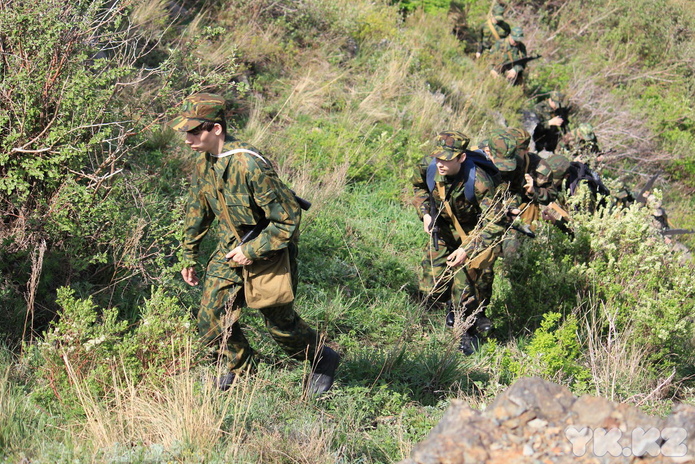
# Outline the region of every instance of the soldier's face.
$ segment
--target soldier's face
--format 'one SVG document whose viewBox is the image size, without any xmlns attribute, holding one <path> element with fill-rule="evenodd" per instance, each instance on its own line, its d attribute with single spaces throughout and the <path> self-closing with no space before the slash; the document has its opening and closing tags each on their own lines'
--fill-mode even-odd
<svg viewBox="0 0 695 464">
<path fill-rule="evenodd" d="M 219 131 L 221 134 L 221 125 L 216 124 L 211 131 L 200 130 L 200 128 L 197 128 L 190 131 L 186 132 L 186 136 L 185 143 L 190 146 L 193 150 L 204 153 L 207 152 L 216 154 L 219 147 Z"/>
<path fill-rule="evenodd" d="M 437 159 L 436 164 L 439 175 L 452 176 L 457 175 L 461 167 L 461 164 L 465 158 L 465 154 L 463 154 L 451 160 L 447 160 Z"/>
</svg>

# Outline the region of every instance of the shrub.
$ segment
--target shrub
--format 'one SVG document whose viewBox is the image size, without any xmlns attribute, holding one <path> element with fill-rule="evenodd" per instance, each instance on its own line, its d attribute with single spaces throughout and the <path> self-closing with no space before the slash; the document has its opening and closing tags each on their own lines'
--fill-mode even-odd
<svg viewBox="0 0 695 464">
<path fill-rule="evenodd" d="M 133 327 L 129 327 L 127 321 L 119 320 L 117 308 L 100 309 L 89 299 L 76 299 L 72 290 L 63 287 L 58 293 L 58 303 L 62 306 L 61 319 L 51 324 L 42 341 L 32 348 L 30 362 L 35 370 L 37 385 L 33 394 L 38 401 L 47 406 L 58 405 L 69 415 L 83 414 L 80 389 L 87 388 L 91 396 L 112 400 L 113 389 L 126 379 L 135 386 L 145 377 L 151 382 L 162 381 L 186 369 L 201 356 L 202 350 L 197 347 L 188 314 L 178 306 L 174 299 L 165 295 L 162 290 L 155 290 L 150 298 L 144 304 L 139 322 Z"/>
</svg>

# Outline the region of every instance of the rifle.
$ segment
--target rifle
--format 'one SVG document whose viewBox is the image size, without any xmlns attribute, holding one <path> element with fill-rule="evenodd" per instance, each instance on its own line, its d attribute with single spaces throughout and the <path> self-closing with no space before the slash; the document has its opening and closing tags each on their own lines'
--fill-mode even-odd
<svg viewBox="0 0 695 464">
<path fill-rule="evenodd" d="M 430 225 L 430 234 L 431 234 L 435 251 L 439 251 L 439 228 L 436 224 L 438 213 L 432 192 L 431 191 L 429 195 L 430 209 L 430 216 L 432 219 Z"/>
<path fill-rule="evenodd" d="M 646 205 L 647 199 L 647 193 L 650 192 L 656 180 L 660 174 L 658 173 L 649 179 L 649 180 L 645 185 L 640 191 L 635 200 L 638 204 Z"/>
<path fill-rule="evenodd" d="M 512 225 L 511 228 L 531 238 L 535 238 L 536 237 L 535 233 L 531 230 L 529 226 L 525 224 L 520 224 L 522 225 Z"/>
<path fill-rule="evenodd" d="M 507 61 L 497 66 L 499 73 L 503 73 L 518 64 L 524 65 L 530 61 L 538 59 L 542 57 L 541 55 L 536 55 L 534 56 L 530 56 L 513 60 Z"/>
<path fill-rule="evenodd" d="M 664 236 L 668 236 L 683 235 L 688 234 L 695 233 L 695 230 L 685 229 L 666 229 L 659 232 Z"/>
</svg>

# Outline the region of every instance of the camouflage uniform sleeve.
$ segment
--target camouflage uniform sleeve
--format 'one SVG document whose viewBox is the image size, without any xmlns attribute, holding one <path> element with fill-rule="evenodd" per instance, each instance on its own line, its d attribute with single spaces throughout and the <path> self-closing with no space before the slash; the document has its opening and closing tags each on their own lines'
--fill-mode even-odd
<svg viewBox="0 0 695 464">
<path fill-rule="evenodd" d="M 548 130 L 552 129 L 555 126 L 549 126 L 549 122 L 554 116 L 554 112 L 546 102 L 542 102 L 539 106 L 541 112 L 539 114 L 540 120 L 544 128 Z"/>
<path fill-rule="evenodd" d="M 552 169 L 548 163 L 544 160 L 541 160 L 533 174 L 535 183 L 536 185 L 534 193 L 533 200 L 541 204 L 546 205 L 556 200 L 558 195 L 558 192 L 554 182 Z"/>
<path fill-rule="evenodd" d="M 243 158 L 246 166 L 245 179 L 254 203 L 269 221 L 269 225 L 254 239 L 242 245 L 242 251 L 248 258 L 253 260 L 268 257 L 272 252 L 286 248 L 291 240 L 296 240 L 301 217 L 301 209 L 290 189 L 281 181 L 272 167 L 252 155 L 244 154 Z"/>
<path fill-rule="evenodd" d="M 413 187 L 414 195 L 413 200 L 413 204 L 416 208 L 419 218 L 422 220 L 425 214 L 429 214 L 430 208 L 430 196 L 428 187 L 426 181 L 426 176 L 427 168 L 432 159 L 429 157 L 424 157 L 417 165 L 414 169 L 411 180 Z"/>
<path fill-rule="evenodd" d="M 465 248 L 468 255 L 473 256 L 486 248 L 499 242 L 502 238 L 506 230 L 506 212 L 502 211 L 504 204 L 500 201 L 495 201 L 496 186 L 491 178 L 481 169 L 477 169 L 476 174 L 475 193 L 478 204 L 481 210 L 479 223 L 481 228 L 480 238 L 472 242 Z"/>
<path fill-rule="evenodd" d="M 199 246 L 201 242 L 207 233 L 215 217 L 214 213 L 203 193 L 202 187 L 201 174 L 202 170 L 204 170 L 205 160 L 201 157 L 197 163 L 195 169 L 187 203 L 184 221 L 184 237 L 182 245 L 184 260 L 191 264 L 197 259 Z"/>
<path fill-rule="evenodd" d="M 481 53 L 482 54 L 484 50 L 490 46 L 486 38 L 485 32 L 488 26 L 485 22 L 480 28 L 479 30 L 477 48 L 477 53 Z"/>
</svg>

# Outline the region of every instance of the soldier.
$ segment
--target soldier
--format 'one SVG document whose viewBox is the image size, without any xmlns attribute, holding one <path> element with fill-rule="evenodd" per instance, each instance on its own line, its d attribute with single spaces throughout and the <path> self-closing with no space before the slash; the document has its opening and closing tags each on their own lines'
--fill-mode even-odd
<svg viewBox="0 0 695 464">
<path fill-rule="evenodd" d="M 516 216 L 520 213 L 520 205 L 522 200 L 524 176 L 524 164 L 516 155 L 516 142 L 504 129 L 496 129 L 491 132 L 490 136 L 479 143 L 478 148 L 493 162 L 500 172 L 500 185 L 496 188 L 501 192 L 506 192 L 507 206 L 505 227 L 511 224 Z M 483 270 L 478 283 L 480 300 L 486 304 L 490 302 L 493 294 L 494 266 L 492 265 Z M 517 240 L 511 234 L 506 236 L 500 247 L 495 248 L 496 258 L 502 255 L 512 253 L 518 244 Z"/>
<path fill-rule="evenodd" d="M 511 29 L 508 23 L 505 22 L 503 16 L 505 10 L 505 6 L 497 3 L 492 6 L 491 12 L 489 12 L 486 20 L 480 28 L 478 45 L 475 57 L 479 58 L 483 53 L 490 50 L 494 43 L 507 37 L 510 33 Z"/>
<path fill-rule="evenodd" d="M 297 276 L 296 256 L 301 209 L 294 194 L 278 177 L 274 169 L 258 150 L 228 134 L 224 115 L 225 101 L 221 96 L 201 92 L 183 100 L 180 115 L 170 122 L 171 127 L 185 134 L 185 143 L 198 153 L 185 215 L 183 248 L 184 266 L 181 273 L 185 282 L 193 286 L 200 284 L 194 266 L 198 257 L 199 246 L 217 217 L 218 245 L 207 264 L 201 306 L 197 318 L 200 337 L 216 354 L 226 374 L 216 379 L 217 387 L 225 391 L 230 387 L 236 376 L 251 368 L 253 352 L 238 322 L 245 299 L 242 269 L 256 261 L 273 257 L 285 249 L 289 249 L 292 284 L 296 292 Z M 340 356 L 328 346 L 319 347 L 319 336 L 299 316 L 290 303 L 259 309 L 270 335 L 287 354 L 296 359 L 313 361 L 312 370 L 307 382 L 307 389 L 314 394 L 321 394 L 330 390 Z M 253 239 L 240 245 L 240 238 L 261 221 L 267 221 L 267 226 Z"/>
<path fill-rule="evenodd" d="M 525 162 L 517 156 L 516 147 L 517 147 L 516 140 L 505 129 L 496 129 L 491 132 L 489 137 L 481 141 L 478 146 L 493 162 L 500 171 L 501 183 L 500 188 L 507 189 L 511 197 L 511 201 L 509 205 L 509 210 L 516 210 L 520 206 L 524 192 L 523 187 L 525 182 L 524 175 Z"/>
<path fill-rule="evenodd" d="M 516 155 L 524 164 L 524 181 L 521 206 L 521 220 L 530 226 L 531 230 L 535 230 L 533 223 L 541 217 L 541 205 L 547 205 L 556 200 L 558 193 L 553 181 L 553 174 L 552 167 L 536 153 L 529 150 L 531 136 L 526 130 L 519 128 L 512 128 L 507 131 L 517 142 Z"/>
<path fill-rule="evenodd" d="M 599 164 L 603 161 L 603 155 L 600 151 L 596 136 L 592 125 L 588 123 L 581 123 L 578 127 L 569 131 L 562 137 L 557 150 L 569 158 L 573 161 L 580 162 L 587 164 L 591 169 L 596 170 L 599 168 Z"/>
<path fill-rule="evenodd" d="M 569 131 L 569 114 L 571 110 L 564 95 L 557 91 L 553 91 L 543 100 L 536 105 L 534 109 L 538 122 L 533 131 L 533 138 L 535 145 L 535 150 L 543 157 L 542 151 L 554 152 L 562 136 Z"/>
<path fill-rule="evenodd" d="M 436 138 L 436 149 L 429 155 L 424 157 L 416 167 L 412 180 L 414 188 L 414 202 L 426 233 L 432 235 L 421 268 L 420 290 L 433 302 L 451 301 L 452 308 L 462 312 L 466 316 L 471 316 L 481 309 L 480 304 L 479 278 L 483 270 L 494 262 L 494 250 L 504 234 L 504 215 L 493 200 L 497 184 L 495 167 L 479 153 L 465 151 L 470 141 L 468 137 L 457 131 L 443 131 Z M 478 335 L 485 334 L 493 327 L 490 321 L 481 310 L 474 316 L 475 322 L 462 336 L 460 350 L 468 356 L 474 352 L 478 343 Z"/>
<path fill-rule="evenodd" d="M 506 78 L 511 84 L 516 85 L 523 83 L 523 74 L 526 64 L 523 62 L 515 63 L 507 68 L 504 63 L 511 63 L 527 57 L 526 47 L 522 41 L 524 37 L 523 31 L 520 27 L 516 26 L 511 29 L 510 35 L 505 38 L 496 42 L 491 49 L 491 53 L 499 62 L 496 68 L 491 69 L 491 73 L 496 76 L 503 72 Z"/>
</svg>

